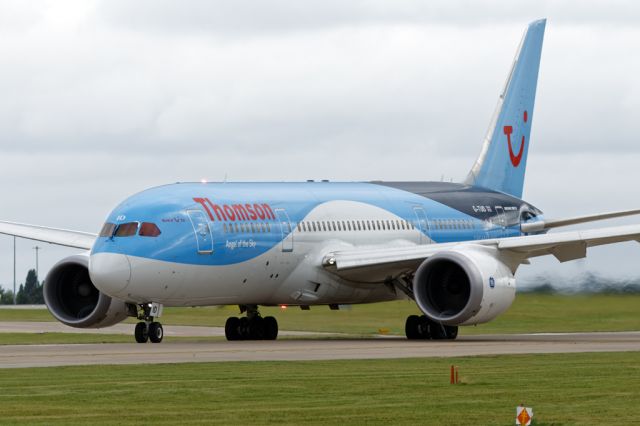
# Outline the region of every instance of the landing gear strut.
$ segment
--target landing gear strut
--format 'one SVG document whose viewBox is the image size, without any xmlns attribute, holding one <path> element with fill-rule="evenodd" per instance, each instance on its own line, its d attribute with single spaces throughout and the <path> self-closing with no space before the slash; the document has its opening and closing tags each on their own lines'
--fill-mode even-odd
<svg viewBox="0 0 640 426">
<path fill-rule="evenodd" d="M 243 340 L 276 340 L 278 333 L 278 324 L 274 317 L 268 316 L 263 318 L 260 314 L 256 305 L 240 305 L 241 312 L 247 312 L 246 317 L 229 317 L 226 322 L 225 327 L 225 335 L 228 341 Z"/>
<path fill-rule="evenodd" d="M 420 316 L 412 315 L 407 318 L 405 325 L 405 332 L 407 339 L 413 340 L 422 339 L 426 340 L 430 339 L 437 340 L 453 340 L 457 337 L 458 331 L 458 326 L 449 326 L 438 323 L 430 319 L 424 315 Z"/>
<path fill-rule="evenodd" d="M 161 323 L 154 320 L 162 314 L 162 305 L 154 303 L 150 304 L 143 304 L 138 306 L 138 311 L 137 318 L 141 321 L 136 324 L 134 335 L 137 343 L 145 343 L 150 340 L 153 343 L 159 343 L 163 340 L 164 332 Z"/>
</svg>

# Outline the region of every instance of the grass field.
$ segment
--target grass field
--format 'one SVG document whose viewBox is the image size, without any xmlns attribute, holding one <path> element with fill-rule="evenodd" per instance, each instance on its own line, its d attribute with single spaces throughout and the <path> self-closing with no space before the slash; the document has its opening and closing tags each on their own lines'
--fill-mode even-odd
<svg viewBox="0 0 640 426">
<path fill-rule="evenodd" d="M 462 424 L 505 425 L 514 423 L 515 407 L 521 402 L 534 407 L 536 425 L 632 424 L 637 422 L 634 407 L 640 393 L 640 352 L 609 353 L 414 359 L 293 362 L 272 362 L 36 368 L 9 370 L 0 369 L 0 424 L 173 424 L 177 423 L 224 424 Z M 462 334 L 491 333 L 640 330 L 640 295 L 610 295 L 564 296 L 544 294 L 521 294 L 507 314 L 486 325 L 462 329 Z M 339 332 L 371 335 L 385 328 L 389 333 L 402 334 L 406 315 L 417 312 L 413 302 L 392 302 L 379 304 L 354 306 L 349 310 L 330 311 L 325 306 L 303 311 L 296 309 L 263 308 L 263 315 L 276 315 L 282 329 Z M 131 336 L 54 333 L 34 334 L 2 333 L 0 339 L 4 344 L 108 343 L 131 342 Z M 238 314 L 236 306 L 215 308 L 167 308 L 162 319 L 165 324 L 222 326 L 227 316 Z M 0 310 L 0 321 L 53 321 L 47 310 Z M 461 385 L 448 384 L 450 364 L 459 366 Z M 208 338 L 166 338 L 176 340 L 198 341 Z"/>
<path fill-rule="evenodd" d="M 475 327 L 461 327 L 461 334 L 555 332 L 600 331 L 619 331 L 640 330 L 640 295 L 584 295 L 566 296 L 546 294 L 519 294 L 509 311 L 492 322 Z M 288 330 L 335 332 L 369 335 L 387 331 L 391 334 L 403 334 L 406 316 L 418 312 L 415 302 L 399 301 L 366 305 L 354 305 L 349 310 L 331 311 L 326 307 L 312 307 L 309 312 L 292 307 L 285 310 L 278 308 L 261 308 L 262 315 L 276 315 L 281 329 Z M 236 306 L 221 307 L 183 308 L 166 308 L 161 321 L 167 325 L 198 325 L 223 326 L 227 317 L 239 314 Z M 22 310 L 0 309 L 0 321 L 54 321 L 47 310 Z"/>
<path fill-rule="evenodd" d="M 637 422 L 636 403 L 640 394 L 640 355 L 636 353 L 476 357 L 471 358 L 344 361 L 225 363 L 131 366 L 95 366 L 0 370 L 0 388 L 2 393 L 1 424 L 190 424 L 194 423 L 207 424 L 457 424 L 508 425 L 514 423 L 515 407 L 522 402 L 533 407 L 537 425 L 581 424 L 633 424 Z M 449 367 L 452 363 L 459 366 L 461 385 L 449 385 Z"/>
</svg>

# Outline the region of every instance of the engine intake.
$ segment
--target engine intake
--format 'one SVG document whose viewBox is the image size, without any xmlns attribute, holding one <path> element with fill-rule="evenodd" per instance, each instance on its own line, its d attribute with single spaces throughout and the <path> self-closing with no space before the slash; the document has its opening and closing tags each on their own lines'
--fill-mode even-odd
<svg viewBox="0 0 640 426">
<path fill-rule="evenodd" d="M 515 280 L 509 268 L 493 253 L 488 253 L 485 248 L 470 248 L 441 252 L 425 260 L 416 271 L 413 282 L 414 297 L 421 311 L 433 320 L 446 325 L 458 325 L 475 324 L 489 321 L 507 309 L 511 304 L 515 296 Z"/>
<path fill-rule="evenodd" d="M 88 268 L 89 262 L 89 256 L 84 254 L 67 257 L 55 265 L 46 276 L 44 287 L 44 298 L 48 309 L 55 318 L 66 325 L 78 328 L 98 328 L 110 326 L 120 322 L 128 316 L 128 308 L 124 301 L 112 298 L 99 291 L 91 281 Z"/>
</svg>

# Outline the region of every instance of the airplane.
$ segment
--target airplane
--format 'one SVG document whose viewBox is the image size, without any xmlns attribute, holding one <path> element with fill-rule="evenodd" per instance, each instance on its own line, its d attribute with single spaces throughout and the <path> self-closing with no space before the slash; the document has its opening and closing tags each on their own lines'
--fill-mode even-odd
<svg viewBox="0 0 640 426">
<path fill-rule="evenodd" d="M 321 182 L 259 183 L 178 183 L 152 188 L 128 197 L 109 214 L 99 234 L 0 221 L 0 233 L 81 249 L 82 253 L 64 258 L 49 271 L 44 282 L 45 303 L 53 316 L 65 325 L 81 328 L 108 327 L 130 317 L 138 318 L 134 334 L 137 343 L 162 342 L 164 333 L 160 319 L 164 307 L 187 306 L 239 305 L 242 317 L 229 317 L 224 330 L 227 340 L 274 340 L 278 334 L 277 320 L 271 316 L 261 317 L 259 306 L 328 306 L 335 310 L 344 305 L 413 299 L 421 314 L 407 317 L 404 330 L 408 339 L 456 339 L 459 327 L 489 322 L 508 309 L 516 296 L 516 270 L 532 258 L 549 254 L 563 262 L 586 257 L 588 247 L 640 239 L 640 225 L 548 233 L 553 228 L 637 214 L 639 209 L 552 220 L 544 217 L 541 210 L 522 199 L 539 67 L 546 19 L 531 22 L 522 38 L 479 155 L 464 182 Z"/>
</svg>

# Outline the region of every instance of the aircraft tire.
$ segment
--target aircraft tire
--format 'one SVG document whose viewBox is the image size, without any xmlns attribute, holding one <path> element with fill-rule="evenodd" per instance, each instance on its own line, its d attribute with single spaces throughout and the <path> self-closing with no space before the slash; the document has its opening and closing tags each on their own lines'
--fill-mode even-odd
<svg viewBox="0 0 640 426">
<path fill-rule="evenodd" d="M 421 334 L 419 329 L 420 323 L 420 317 L 416 315 L 412 315 L 407 317 L 405 325 L 405 332 L 407 339 L 412 340 L 421 339 Z"/>
<path fill-rule="evenodd" d="M 458 326 L 445 326 L 445 328 L 447 332 L 447 336 L 446 338 L 450 340 L 454 340 L 457 338 L 458 332 Z"/>
<path fill-rule="evenodd" d="M 238 340 L 246 340 L 250 339 L 250 323 L 248 318 L 246 317 L 240 317 L 239 320 L 239 326 L 238 328 L 239 336 Z"/>
<path fill-rule="evenodd" d="M 263 330 L 264 328 L 263 339 L 266 340 L 276 340 L 278 333 L 278 324 L 275 318 L 271 316 L 266 316 L 263 321 Z"/>
<path fill-rule="evenodd" d="M 262 317 L 256 316 L 249 321 L 248 331 L 249 339 L 254 340 L 262 340 L 264 333 L 264 322 Z"/>
<path fill-rule="evenodd" d="M 432 339 L 431 329 L 433 322 L 425 315 L 419 316 L 419 323 L 418 328 L 419 338 L 426 340 Z"/>
<path fill-rule="evenodd" d="M 158 322 L 153 322 L 149 325 L 148 329 L 148 333 L 149 339 L 152 343 L 158 343 L 162 342 L 164 333 L 163 330 L 163 326 Z"/>
<path fill-rule="evenodd" d="M 146 323 L 141 321 L 137 323 L 135 328 L 134 335 L 135 339 L 137 343 L 147 343 L 147 342 L 149 338 L 148 328 Z"/>
<path fill-rule="evenodd" d="M 236 317 L 229 317 L 225 324 L 225 336 L 228 341 L 233 341 L 240 340 L 241 336 L 239 331 L 240 323 L 240 319 Z"/>
<path fill-rule="evenodd" d="M 456 339 L 458 332 L 458 326 L 448 326 L 436 323 L 432 323 L 430 328 L 431 332 L 432 338 L 436 340 L 452 340 Z"/>
</svg>

